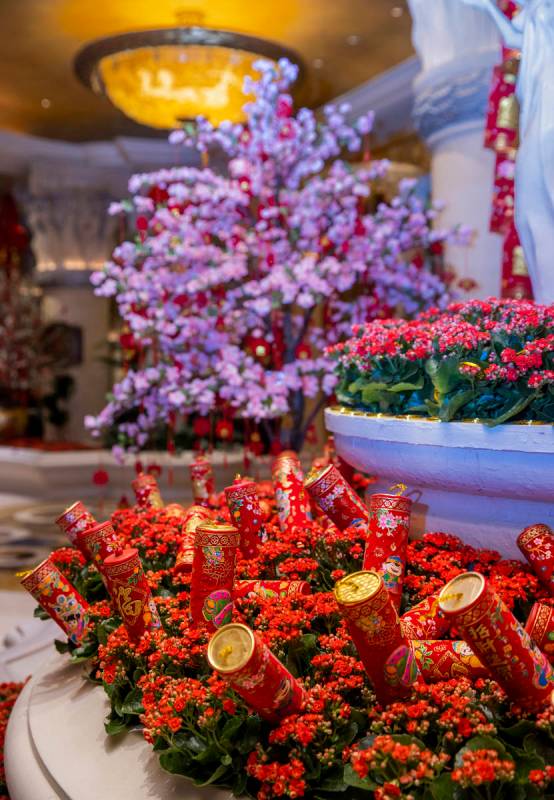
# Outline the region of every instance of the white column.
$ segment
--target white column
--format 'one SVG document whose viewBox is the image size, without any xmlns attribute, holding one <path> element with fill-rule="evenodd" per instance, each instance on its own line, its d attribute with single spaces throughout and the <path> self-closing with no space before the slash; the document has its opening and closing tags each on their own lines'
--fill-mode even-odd
<svg viewBox="0 0 554 800">
<path fill-rule="evenodd" d="M 496 27 L 485 15 L 457 0 L 408 0 L 413 19 L 413 42 L 421 61 L 421 71 L 414 81 L 414 118 L 417 129 L 431 151 L 431 174 L 433 199 L 443 201 L 445 205 L 437 224 L 448 226 L 462 223 L 470 226 L 475 232 L 472 245 L 467 248 L 448 246 L 446 257 L 459 279 L 466 279 L 476 285 L 463 296 L 482 298 L 500 294 L 501 280 L 502 238 L 489 232 L 494 176 L 494 154 L 482 146 L 487 103 L 493 66 L 499 61 L 500 41 Z"/>
<path fill-rule="evenodd" d="M 43 289 L 43 323 L 63 323 L 80 329 L 82 340 L 81 362 L 69 368 L 61 367 L 57 372 L 71 375 L 75 381 L 75 387 L 68 406 L 70 418 L 64 432 L 65 437 L 74 441 L 89 441 L 83 422 L 85 415 L 98 413 L 105 403 L 109 386 L 110 370 L 101 358 L 106 355 L 106 345 L 110 321 L 110 300 L 95 297 L 89 275 L 108 258 L 115 243 L 114 221 L 107 214 L 108 205 L 113 195 L 109 172 L 65 161 L 41 161 L 31 167 L 27 188 L 20 196 L 33 236 L 32 245 L 36 260 L 36 280 Z"/>
</svg>

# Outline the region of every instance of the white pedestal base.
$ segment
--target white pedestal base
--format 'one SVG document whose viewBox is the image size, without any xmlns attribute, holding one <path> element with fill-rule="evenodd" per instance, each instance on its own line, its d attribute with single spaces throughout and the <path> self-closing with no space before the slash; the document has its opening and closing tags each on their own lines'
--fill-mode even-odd
<svg viewBox="0 0 554 800">
<path fill-rule="evenodd" d="M 102 689 L 83 680 L 82 668 L 69 665 L 66 657 L 56 656 L 36 674 L 19 697 L 9 721 L 5 746 L 5 766 L 11 800 L 97 800 L 102 797 L 112 800 L 232 800 L 229 792 L 206 788 L 198 789 L 185 778 L 167 774 L 159 767 L 157 756 L 139 732 L 107 738 L 102 723 L 108 711 L 108 702 Z"/>
</svg>

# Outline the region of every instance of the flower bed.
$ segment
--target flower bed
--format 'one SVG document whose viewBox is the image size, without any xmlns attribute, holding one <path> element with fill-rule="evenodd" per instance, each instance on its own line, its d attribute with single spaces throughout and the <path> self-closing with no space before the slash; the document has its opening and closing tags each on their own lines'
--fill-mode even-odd
<svg viewBox="0 0 554 800">
<path fill-rule="evenodd" d="M 554 307 L 539 306 L 527 301 L 490 299 L 450 305 L 446 312 L 431 310 L 410 321 L 392 319 L 372 322 L 354 328 L 354 337 L 331 351 L 337 359 L 340 381 L 336 394 L 340 403 L 370 412 L 397 415 L 411 414 L 438 418 L 443 421 L 477 419 L 495 426 L 508 421 L 529 420 L 554 423 Z"/>
<path fill-rule="evenodd" d="M 80 647 L 57 644 L 76 661 L 92 659 L 90 677 L 102 683 L 112 705 L 105 731 L 114 735 L 140 722 L 166 770 L 186 775 L 200 785 L 215 784 L 263 800 L 281 797 L 334 798 L 391 798 L 538 797 L 554 788 L 554 710 L 532 715 L 512 706 L 494 680 L 460 678 L 430 685 L 416 684 L 409 699 L 382 708 L 377 701 L 330 591 L 336 579 L 359 568 L 365 543 L 362 529 L 353 527 L 340 532 L 323 518 L 285 533 L 278 528 L 271 484 L 257 485 L 267 514 L 268 537 L 257 557 L 238 562 L 237 577 L 299 579 L 311 582 L 312 595 L 240 599 L 235 604 L 234 619 L 252 626 L 306 689 L 308 697 L 301 711 L 272 726 L 251 712 L 238 695 L 208 667 L 205 655 L 209 634 L 204 628 L 189 626 L 189 579 L 174 572 L 175 553 L 181 538 L 181 521 L 162 510 L 121 510 L 113 516 L 114 527 L 125 540 L 139 549 L 164 627 L 145 635 L 133 646 L 106 598 L 101 579 L 76 550 L 66 547 L 55 552 L 55 562 L 92 604 L 94 631 Z M 460 573 L 472 568 L 490 577 L 498 593 L 522 621 L 535 600 L 547 598 L 534 575 L 520 562 L 504 561 L 494 552 L 475 549 L 444 533 L 432 533 L 408 546 L 408 571 L 404 587 L 403 608 L 408 609 Z M 223 496 L 214 501 L 221 518 L 229 519 Z"/>
</svg>

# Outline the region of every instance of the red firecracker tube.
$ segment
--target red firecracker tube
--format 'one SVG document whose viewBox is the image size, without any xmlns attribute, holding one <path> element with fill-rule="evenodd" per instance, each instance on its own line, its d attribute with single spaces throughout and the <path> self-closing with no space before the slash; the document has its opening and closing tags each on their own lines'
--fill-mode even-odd
<svg viewBox="0 0 554 800">
<path fill-rule="evenodd" d="M 85 635 L 88 623 L 87 615 L 88 604 L 48 557 L 34 569 L 22 577 L 21 584 L 35 599 L 64 632 L 72 643 L 79 644 Z"/>
<path fill-rule="evenodd" d="M 308 582 L 304 581 L 255 580 L 242 580 L 235 583 L 234 592 L 234 598 L 253 597 L 260 597 L 265 599 L 272 598 L 284 598 L 293 595 L 304 595 L 311 594 L 311 588 Z"/>
<path fill-rule="evenodd" d="M 138 551 L 134 548 L 129 548 L 116 555 L 111 555 L 104 561 L 102 572 L 106 580 L 107 587 L 113 603 L 127 630 L 130 639 L 137 642 L 146 630 L 160 627 L 161 623 L 157 609 L 144 573 Z"/>
<path fill-rule="evenodd" d="M 259 501 L 255 482 L 247 479 L 243 479 L 239 476 L 230 487 L 225 488 L 226 501 L 233 521 L 240 533 L 240 552 L 245 559 L 257 556 L 259 545 L 265 536 L 263 521 L 263 513 Z"/>
<path fill-rule="evenodd" d="M 175 572 L 180 573 L 191 572 L 194 558 L 194 540 L 196 529 L 202 524 L 212 519 L 212 513 L 204 507 L 199 505 L 193 505 L 186 511 L 183 519 L 182 538 L 179 548 L 176 555 L 175 568 Z"/>
<path fill-rule="evenodd" d="M 452 620 L 478 658 L 505 690 L 510 700 L 532 711 L 540 709 L 550 702 L 554 688 L 554 672 L 546 657 L 533 642 L 511 612 L 496 594 L 491 585 L 483 575 L 474 572 L 459 575 L 447 584 L 441 592 L 439 600 L 442 611 Z"/>
<path fill-rule="evenodd" d="M 554 534 L 548 526 L 543 524 L 535 524 L 525 529 L 518 537 L 517 542 L 518 546 L 542 584 L 549 590 L 550 595 L 554 597 Z"/>
<path fill-rule="evenodd" d="M 439 592 L 430 595 L 418 604 L 414 606 L 400 618 L 403 631 L 407 638 L 414 640 L 433 640 L 442 639 L 446 634 L 450 627 L 450 622 L 441 610 L 439 604 Z"/>
<path fill-rule="evenodd" d="M 400 608 L 406 561 L 406 550 L 409 534 L 412 500 L 401 495 L 385 494 L 374 494 L 370 496 L 369 511 L 369 532 L 364 557 L 363 570 L 376 570 L 382 575 L 386 587 L 397 609 Z"/>
<path fill-rule="evenodd" d="M 156 478 L 152 475 L 145 473 L 141 473 L 132 481 L 132 485 L 138 506 L 142 508 L 163 508 L 163 502 Z"/>
<path fill-rule="evenodd" d="M 103 564 L 104 560 L 110 555 L 120 553 L 122 549 L 114 530 L 111 522 L 107 521 L 96 524 L 92 527 L 78 533 L 76 539 L 76 545 L 95 566 L 102 572 Z"/>
<path fill-rule="evenodd" d="M 74 546 L 77 535 L 79 532 L 95 525 L 96 521 L 92 514 L 89 512 L 81 501 L 77 501 L 65 510 L 55 521 L 58 526 Z"/>
<path fill-rule="evenodd" d="M 191 581 L 190 604 L 191 617 L 194 624 L 205 624 L 214 630 L 230 622 L 232 616 L 235 563 L 240 540 L 240 533 L 234 526 L 215 522 L 207 522 L 198 526 L 195 533 L 194 556 Z"/>
<path fill-rule="evenodd" d="M 209 460 L 203 455 L 198 455 L 191 464 L 189 468 L 193 494 L 193 500 L 195 504 L 204 505 L 209 501 L 210 496 L 214 494 L 215 490 L 215 481 L 212 466 Z"/>
<path fill-rule="evenodd" d="M 305 482 L 305 488 L 312 499 L 341 531 L 352 525 L 367 525 L 369 517 L 367 508 L 336 467 L 332 464 L 309 474 Z"/>
<path fill-rule="evenodd" d="M 467 643 L 462 640 L 413 640 L 412 644 L 420 673 L 426 682 L 446 681 L 463 677 L 473 680 L 480 678 L 490 677 L 490 673 L 484 666 Z"/>
<path fill-rule="evenodd" d="M 409 693 L 409 688 L 417 678 L 417 667 L 410 642 L 403 634 L 396 608 L 388 592 L 381 575 L 374 571 L 362 571 L 347 576 L 336 583 L 334 589 L 334 594 L 340 610 L 346 620 L 350 634 L 361 659 L 374 687 L 379 702 L 384 704 L 403 697 Z"/>
<path fill-rule="evenodd" d="M 554 607 L 541 603 L 535 603 L 532 608 L 524 629 L 539 648 L 547 657 L 554 664 Z"/>
<path fill-rule="evenodd" d="M 274 461 L 272 472 L 272 478 L 275 491 L 275 497 L 281 530 L 286 531 L 295 526 L 301 526 L 312 519 L 310 502 L 304 488 L 304 479 L 298 456 L 291 451 L 284 451 Z"/>
<path fill-rule="evenodd" d="M 271 722 L 277 722 L 284 717 L 300 711 L 306 695 L 301 685 L 271 651 L 258 635 L 245 625 L 239 624 L 228 624 L 218 630 L 212 637 L 208 646 L 208 660 L 212 668 L 262 717 Z"/>
</svg>

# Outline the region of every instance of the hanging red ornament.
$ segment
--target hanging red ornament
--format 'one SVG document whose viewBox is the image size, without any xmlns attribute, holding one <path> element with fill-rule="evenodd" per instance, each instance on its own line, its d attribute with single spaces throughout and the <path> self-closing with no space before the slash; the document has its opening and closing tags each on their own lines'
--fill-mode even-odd
<svg viewBox="0 0 554 800">
<path fill-rule="evenodd" d="M 215 433 L 218 438 L 224 441 L 230 441 L 232 438 L 234 429 L 233 422 L 228 419 L 222 419 L 217 422 L 215 428 Z"/>
<path fill-rule="evenodd" d="M 256 455 L 261 455 L 264 449 L 263 444 L 262 437 L 258 431 L 253 431 L 247 441 L 247 446 L 249 451 Z"/>
<path fill-rule="evenodd" d="M 109 482 L 109 475 L 107 471 L 103 469 L 98 469 L 93 475 L 93 483 L 97 486 L 106 486 Z"/>
<path fill-rule="evenodd" d="M 316 426 L 313 424 L 307 428 L 306 435 L 306 442 L 309 444 L 316 444 L 318 440 Z"/>
<path fill-rule="evenodd" d="M 142 232 L 146 231 L 148 227 L 148 220 L 147 218 L 143 216 L 139 216 L 136 220 L 136 229 Z"/>
<path fill-rule="evenodd" d="M 312 354 L 312 349 L 309 344 L 305 343 L 300 343 L 297 347 L 295 351 L 295 357 L 298 359 L 304 360 L 312 358 L 313 352 Z"/>
<path fill-rule="evenodd" d="M 148 195 L 153 201 L 156 205 L 160 205 L 167 202 L 169 196 L 167 190 L 162 188 L 158 186 L 154 186 L 149 191 Z"/>
<path fill-rule="evenodd" d="M 205 437 L 209 436 L 211 429 L 210 421 L 208 417 L 202 417 L 198 416 L 194 419 L 193 426 L 193 431 L 196 437 Z"/>
<path fill-rule="evenodd" d="M 144 472 L 142 462 L 138 459 L 135 463 L 135 471 L 137 475 L 139 475 Z"/>
<path fill-rule="evenodd" d="M 253 357 L 263 365 L 268 366 L 271 362 L 271 353 L 272 349 L 271 344 L 268 340 L 261 337 L 249 336 L 244 339 L 244 347 L 246 352 Z"/>
</svg>

